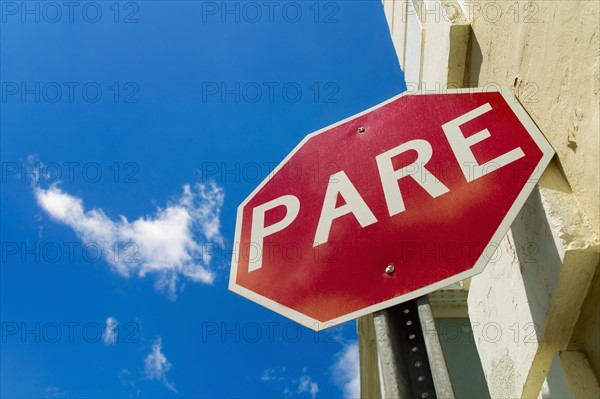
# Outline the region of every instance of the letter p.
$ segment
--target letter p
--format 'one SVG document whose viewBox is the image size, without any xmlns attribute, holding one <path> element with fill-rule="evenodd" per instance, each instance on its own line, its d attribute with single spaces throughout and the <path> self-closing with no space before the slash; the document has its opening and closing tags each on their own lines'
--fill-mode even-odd
<svg viewBox="0 0 600 399">
<path fill-rule="evenodd" d="M 258 206 L 253 209 L 252 218 L 250 251 L 248 271 L 251 272 L 261 268 L 262 266 L 262 252 L 264 238 L 282 230 L 289 226 L 296 218 L 300 209 L 300 203 L 298 198 L 292 195 L 285 195 Z M 282 220 L 265 227 L 265 213 L 279 206 L 284 206 L 286 209 L 286 213 Z"/>
<path fill-rule="evenodd" d="M 215 15 L 218 13 L 219 8 L 217 2 L 203 2 L 202 5 L 202 23 L 206 23 L 208 19 L 208 16 Z"/>
<path fill-rule="evenodd" d="M 17 2 L 9 1 L 11 2 L 2 2 L 2 11 L 1 9 L 2 17 L 2 23 L 6 23 L 8 19 L 8 16 L 16 15 L 18 13 L 19 9 Z"/>
</svg>

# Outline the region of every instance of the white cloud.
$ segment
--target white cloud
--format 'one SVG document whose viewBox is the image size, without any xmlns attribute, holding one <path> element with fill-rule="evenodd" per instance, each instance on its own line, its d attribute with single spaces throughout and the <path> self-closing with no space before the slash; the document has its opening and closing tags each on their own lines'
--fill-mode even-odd
<svg viewBox="0 0 600 399">
<path fill-rule="evenodd" d="M 107 346 L 115 345 L 118 335 L 118 320 L 111 316 L 106 319 L 106 327 L 102 337 L 104 344 Z"/>
<path fill-rule="evenodd" d="M 210 267 L 212 255 L 218 247 L 223 245 L 224 240 L 220 232 L 220 213 L 225 195 L 222 189 L 213 182 L 207 184 L 183 185 L 183 194 L 163 208 L 158 207 L 154 214 L 131 221 L 122 215 L 118 220 L 113 220 L 101 209 L 86 210 L 82 199 L 64 192 L 56 183 L 45 189 L 34 184 L 34 191 L 38 204 L 51 218 L 72 228 L 92 254 L 99 250 L 113 271 L 124 277 L 128 277 L 133 274 L 142 277 L 149 273 L 156 276 L 155 288 L 166 291 L 175 298 L 181 278 L 210 285 L 216 276 Z"/>
<path fill-rule="evenodd" d="M 332 367 L 334 382 L 342 389 L 345 399 L 353 399 L 360 398 L 360 382 L 359 359 L 359 355 L 358 342 L 354 341 L 344 345 L 343 349 L 335 356 L 336 360 L 335 363 Z"/>
<path fill-rule="evenodd" d="M 285 375 L 286 373 L 286 367 L 282 367 L 279 372 L 272 368 L 265 369 L 260 379 L 265 382 L 271 382 L 275 381 L 284 384 L 283 393 L 285 398 L 289 397 L 294 393 L 300 394 L 305 393 L 309 394 L 312 399 L 314 399 L 319 391 L 318 385 L 307 373 L 307 368 L 303 368 L 299 378 L 293 378 Z"/>
<path fill-rule="evenodd" d="M 168 381 L 166 375 L 172 366 L 166 357 L 162 352 L 162 341 L 159 336 L 153 343 L 151 352 L 146 356 L 144 363 L 144 370 L 146 378 L 152 380 L 161 381 L 163 385 L 172 391 L 177 393 L 177 391 L 173 384 Z"/>
</svg>

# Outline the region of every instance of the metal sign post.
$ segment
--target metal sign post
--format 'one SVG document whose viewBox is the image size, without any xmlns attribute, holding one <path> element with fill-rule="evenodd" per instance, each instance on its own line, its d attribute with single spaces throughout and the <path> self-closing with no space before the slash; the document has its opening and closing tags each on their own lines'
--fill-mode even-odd
<svg viewBox="0 0 600 399">
<path fill-rule="evenodd" d="M 454 399 L 454 394 L 427 296 L 423 296 L 384 310 L 374 313 L 374 322 L 382 386 L 382 397 L 436 399 Z"/>
</svg>

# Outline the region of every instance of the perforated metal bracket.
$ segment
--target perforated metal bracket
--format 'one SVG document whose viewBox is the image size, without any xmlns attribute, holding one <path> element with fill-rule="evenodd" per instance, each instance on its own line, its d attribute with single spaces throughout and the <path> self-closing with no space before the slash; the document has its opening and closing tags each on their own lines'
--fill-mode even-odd
<svg viewBox="0 0 600 399">
<path fill-rule="evenodd" d="M 454 399 L 453 391 L 427 297 L 421 297 L 373 314 L 377 341 L 377 347 L 380 363 L 380 371 L 382 386 L 382 397 L 434 399 Z"/>
</svg>

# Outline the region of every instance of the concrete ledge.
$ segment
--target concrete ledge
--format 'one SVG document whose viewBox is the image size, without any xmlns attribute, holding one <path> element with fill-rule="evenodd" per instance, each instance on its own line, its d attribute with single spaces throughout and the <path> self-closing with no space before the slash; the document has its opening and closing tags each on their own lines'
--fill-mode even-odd
<svg viewBox="0 0 600 399">
<path fill-rule="evenodd" d="M 562 368 L 565 375 L 574 398 L 600 398 L 600 387 L 598 386 L 598 382 L 584 354 L 576 351 L 562 351 L 559 355 Z"/>
</svg>

